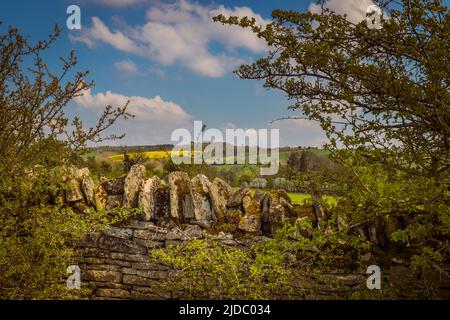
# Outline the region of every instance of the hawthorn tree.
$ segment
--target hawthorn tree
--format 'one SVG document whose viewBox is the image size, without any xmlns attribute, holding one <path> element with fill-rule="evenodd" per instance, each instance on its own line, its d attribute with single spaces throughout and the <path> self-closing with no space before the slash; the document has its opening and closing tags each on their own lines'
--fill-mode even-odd
<svg viewBox="0 0 450 320">
<path fill-rule="evenodd" d="M 66 114 L 66 108 L 69 102 L 93 86 L 93 82 L 89 82 L 85 80 L 89 72 L 76 72 L 71 79 L 67 79 L 78 62 L 72 50 L 67 58 L 60 57 L 62 67 L 60 73 L 53 73 L 43 59 L 43 55 L 56 40 L 60 33 L 60 29 L 56 27 L 54 33 L 50 35 L 48 40 L 40 41 L 35 44 L 30 44 L 27 39 L 20 35 L 17 29 L 9 28 L 6 33 L 0 35 L 0 109 L 2 116 L 0 120 L 0 175 L 3 181 L 5 174 L 9 177 L 22 174 L 23 169 L 38 164 L 54 163 L 58 158 L 67 158 L 67 154 L 63 153 L 59 156 L 61 146 L 74 154 L 84 150 L 89 142 L 100 142 L 110 139 L 116 139 L 121 137 L 116 135 L 102 136 L 102 133 L 121 117 L 127 118 L 131 115 L 126 112 L 126 105 L 116 108 L 106 106 L 95 127 L 85 129 L 81 120 L 77 117 L 69 119 Z"/>
<path fill-rule="evenodd" d="M 104 225 L 104 221 L 95 219 L 94 214 L 85 216 L 75 213 L 69 208 L 56 203 L 50 206 L 51 196 L 55 191 L 55 175 L 64 174 L 60 169 L 74 163 L 79 155 L 85 151 L 89 144 L 122 137 L 117 135 L 104 136 L 104 131 L 109 128 L 120 118 L 127 118 L 131 116 L 126 110 L 128 104 L 115 108 L 107 105 L 93 128 L 84 128 L 82 121 L 77 117 L 70 119 L 66 112 L 70 102 L 94 84 L 85 80 L 88 72 L 72 72 L 77 63 L 74 51 L 66 58 L 60 58 L 61 70 L 55 74 L 44 61 L 44 54 L 56 40 L 60 33 L 60 29 L 56 27 L 48 39 L 33 44 L 16 29 L 11 27 L 0 32 L 0 239 L 0 298 L 25 298 L 48 297 L 60 292 L 61 287 L 53 286 L 61 284 L 73 253 L 68 243 L 79 240 L 87 233 Z"/>
<path fill-rule="evenodd" d="M 385 225 L 390 242 L 401 242 L 408 246 L 418 243 L 422 253 L 412 257 L 413 266 L 423 268 L 436 267 L 448 261 L 450 228 L 450 95 L 449 91 L 450 61 L 450 19 L 448 9 L 440 0 L 403 0 L 399 1 L 374 1 L 382 9 L 381 28 L 372 28 L 363 20 L 355 24 L 345 17 L 326 8 L 326 1 L 318 1 L 322 9 L 320 13 L 276 10 L 272 12 L 272 23 L 261 26 L 251 17 L 226 17 L 222 15 L 214 17 L 215 22 L 250 29 L 260 38 L 265 40 L 270 51 L 267 55 L 250 64 L 239 67 L 236 73 L 242 79 L 262 80 L 266 88 L 282 90 L 292 102 L 290 109 L 300 113 L 292 118 L 303 118 L 319 122 L 328 137 L 332 156 L 341 161 L 352 173 L 351 178 L 340 182 L 344 196 L 337 209 L 353 222 L 360 223 L 364 221 L 376 226 Z M 381 241 L 374 232 L 360 230 L 377 246 Z"/>
</svg>

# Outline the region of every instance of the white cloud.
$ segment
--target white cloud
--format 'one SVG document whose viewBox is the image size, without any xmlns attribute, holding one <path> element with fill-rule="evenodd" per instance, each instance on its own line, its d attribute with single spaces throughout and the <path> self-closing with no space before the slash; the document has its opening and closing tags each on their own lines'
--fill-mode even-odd
<svg viewBox="0 0 450 320">
<path fill-rule="evenodd" d="M 128 100 L 130 102 L 128 111 L 135 115 L 138 120 L 157 122 L 165 121 L 178 122 L 183 122 L 189 118 L 189 115 L 176 103 L 169 101 L 165 101 L 159 96 L 155 96 L 154 98 L 150 98 L 139 96 L 127 96 L 109 91 L 105 93 L 100 92 L 93 95 L 89 89 L 81 96 L 75 98 L 74 100 L 76 104 L 82 107 L 94 109 L 104 108 L 107 105 L 119 106 L 125 104 Z"/>
<path fill-rule="evenodd" d="M 229 16 L 250 16 L 255 18 L 258 24 L 262 25 L 270 22 L 246 7 L 239 7 L 227 8 L 223 6 L 205 6 L 183 0 L 170 4 L 161 4 L 153 6 L 148 10 L 146 16 L 147 20 L 143 25 L 131 26 L 120 26 L 121 30 L 112 31 L 97 17 L 92 17 L 92 26 L 86 30 L 85 29 L 79 37 L 71 36 L 72 41 L 82 42 L 91 47 L 98 42 L 106 43 L 121 51 L 146 57 L 155 62 L 168 66 L 178 64 L 199 74 L 210 77 L 219 77 L 246 61 L 237 51 L 243 49 L 249 52 L 258 53 L 264 52 L 267 48 L 265 42 L 250 31 L 234 26 L 224 26 L 218 23 L 214 23 L 212 19 L 215 15 L 222 14 Z M 224 48 L 220 53 L 211 51 L 212 44 L 218 44 Z"/>
<path fill-rule="evenodd" d="M 325 7 L 338 14 L 342 15 L 347 14 L 347 20 L 353 23 L 358 23 L 366 18 L 366 11 L 369 6 L 374 4 L 374 2 L 370 0 L 327 0 L 324 5 Z M 311 3 L 309 7 L 309 11 L 313 13 L 321 13 L 321 7 L 319 4 Z"/>
<path fill-rule="evenodd" d="M 107 43 L 117 49 L 128 53 L 137 54 L 142 54 L 142 49 L 131 39 L 125 35 L 120 31 L 112 31 L 97 17 L 91 17 L 92 24 L 91 28 L 82 31 L 81 35 L 75 36 L 69 33 L 69 37 L 72 41 L 85 43 L 88 47 L 92 48 L 96 43 L 97 41 L 101 41 Z"/>
<path fill-rule="evenodd" d="M 114 67 L 119 71 L 128 74 L 133 74 L 137 73 L 138 69 L 137 65 L 132 61 L 132 60 L 129 59 L 125 60 L 114 63 Z"/>
<path fill-rule="evenodd" d="M 136 116 L 133 118 L 119 121 L 109 133 L 121 133 L 125 132 L 127 134 L 124 140 L 117 141 L 116 144 L 123 144 L 134 145 L 166 143 L 170 141 L 171 132 L 177 128 L 190 128 L 191 124 L 191 115 L 184 111 L 181 106 L 171 101 L 165 101 L 159 95 L 152 98 L 137 96 L 128 96 L 109 91 L 101 93 L 92 94 L 91 89 L 85 91 L 83 95 L 75 98 L 74 101 L 77 106 L 81 108 L 83 112 L 100 113 L 106 105 L 112 105 L 113 107 L 122 106 L 129 100 L 128 112 Z"/>
</svg>

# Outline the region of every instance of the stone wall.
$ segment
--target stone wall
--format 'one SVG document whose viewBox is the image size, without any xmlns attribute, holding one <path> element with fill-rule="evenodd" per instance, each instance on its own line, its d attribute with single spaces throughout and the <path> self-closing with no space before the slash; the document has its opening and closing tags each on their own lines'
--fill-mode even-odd
<svg viewBox="0 0 450 320">
<path fill-rule="evenodd" d="M 214 239 L 223 245 L 247 248 L 256 242 L 268 240 L 263 236 L 256 236 L 249 238 L 236 238 L 231 234 L 222 232 L 216 235 L 212 235 L 197 225 L 185 225 L 183 229 L 176 226 L 163 228 L 146 221 L 133 220 L 123 226 L 112 227 L 102 234 L 92 235 L 79 245 L 79 258 L 77 263 L 81 270 L 82 287 L 89 288 L 89 299 L 175 299 L 182 298 L 182 295 L 172 292 L 162 292 L 154 286 L 162 279 L 168 277 L 173 270 L 169 270 L 166 266 L 154 262 L 151 257 L 152 250 L 194 239 L 205 238 Z M 338 274 L 324 274 L 319 278 L 298 278 L 293 280 L 291 284 L 293 288 L 294 298 L 303 299 L 328 299 L 349 296 L 351 292 L 365 285 L 366 275 L 351 273 L 340 273 Z"/>
<path fill-rule="evenodd" d="M 93 207 L 111 212 L 117 207 L 124 207 L 130 209 L 139 208 L 140 214 L 125 225 L 112 227 L 103 233 L 90 235 L 78 247 L 79 258 L 77 262 L 82 272 L 82 282 L 91 289 L 91 298 L 168 299 L 177 297 L 171 292 L 153 292 L 152 285 L 162 278 L 167 277 L 170 271 L 165 266 L 153 263 L 151 259 L 151 251 L 156 248 L 160 248 L 199 238 L 211 238 L 230 246 L 246 246 L 250 242 L 258 241 L 272 234 L 281 223 L 282 217 L 293 217 L 292 205 L 286 193 L 280 190 L 262 194 L 258 193 L 251 195 L 250 189 L 245 188 L 236 192 L 224 181 L 218 178 L 210 182 L 205 175 L 198 175 L 191 179 L 183 172 L 173 172 L 168 177 L 167 182 L 157 177 L 146 178 L 143 165 L 134 165 L 127 175 L 114 179 L 102 179 L 96 188 L 87 168 L 79 169 L 72 167 L 64 181 L 67 185 L 63 200 L 75 210 L 86 213 L 87 208 Z M 238 238 L 245 238 L 248 240 L 235 240 Z"/>
<path fill-rule="evenodd" d="M 213 239 L 224 245 L 238 247 L 244 250 L 257 242 L 266 241 L 267 237 L 263 236 L 241 237 L 228 233 L 213 234 L 197 225 L 184 224 L 182 228 L 176 225 L 161 227 L 151 222 L 140 220 L 132 220 L 124 225 L 112 227 L 100 234 L 94 234 L 85 239 L 78 247 L 79 258 L 76 262 L 81 270 L 82 287 L 88 289 L 88 299 L 179 299 L 184 297 L 178 292 L 162 291 L 156 286 L 160 280 L 170 276 L 171 271 L 167 266 L 157 263 L 151 258 L 153 250 L 195 239 Z M 360 298 L 392 298 L 387 291 L 367 290 L 366 283 L 368 275 L 363 272 L 359 273 L 341 270 L 335 270 L 335 272 L 306 275 L 292 279 L 289 285 L 289 295 L 280 295 L 280 298 L 307 299 L 337 299 Z M 386 289 L 394 278 L 401 278 L 404 283 L 404 288 L 396 288 L 400 297 L 411 298 L 411 291 L 417 284 L 417 278 L 413 272 L 403 265 L 393 265 L 388 268 L 382 268 L 382 287 Z M 450 298 L 450 279 L 442 279 L 434 298 Z"/>
<path fill-rule="evenodd" d="M 283 219 L 298 219 L 287 194 L 281 190 L 251 194 L 250 189 L 244 188 L 235 192 L 223 180 L 216 178 L 211 182 L 203 174 L 190 179 L 186 173 L 173 171 L 165 182 L 157 177 L 145 178 L 145 167 L 136 164 L 127 175 L 114 179 L 101 179 L 99 185 L 95 186 L 87 169 L 70 168 L 68 176 L 64 179 L 69 188 L 64 192 L 64 201 L 76 210 L 87 213 L 86 208 L 93 207 L 111 212 L 119 205 L 129 209 L 140 208 L 140 214 L 123 225 L 111 227 L 103 233 L 89 235 L 78 247 L 78 257 L 76 262 L 81 270 L 82 286 L 89 289 L 89 299 L 173 299 L 182 298 L 179 293 L 159 291 L 154 285 L 174 271 L 151 260 L 152 250 L 194 239 L 210 238 L 216 240 L 224 245 L 247 248 L 256 242 L 265 241 L 280 227 Z M 332 273 L 294 279 L 290 282 L 296 299 L 327 299 L 352 297 L 355 292 L 367 292 L 366 285 L 367 275 L 363 273 L 345 272 L 339 269 Z M 387 270 L 383 270 L 384 276 L 392 279 L 398 275 L 411 278 L 411 283 L 417 282 L 409 269 L 402 265 L 393 265 Z M 444 278 L 440 286 L 440 297 L 450 297 L 450 281 Z"/>
<path fill-rule="evenodd" d="M 224 181 L 219 178 L 209 181 L 205 175 L 198 175 L 191 179 L 185 172 L 172 172 L 168 177 L 167 182 L 155 176 L 147 179 L 145 167 L 141 165 L 134 165 L 127 175 L 114 179 L 101 178 L 99 185 L 95 187 L 92 179 L 87 168 L 79 169 L 72 167 L 64 181 L 67 186 L 63 200 L 74 209 L 83 212 L 90 207 L 94 207 L 111 212 L 117 207 L 123 207 L 129 209 L 140 209 L 142 221 L 153 222 L 157 225 L 164 226 L 168 223 L 188 224 L 197 225 L 206 230 L 222 231 L 231 233 L 242 232 L 257 235 L 262 234 L 271 235 L 280 224 L 283 218 L 295 218 L 291 201 L 286 192 L 279 190 L 251 195 L 250 188 L 244 188 L 236 192 Z"/>
</svg>

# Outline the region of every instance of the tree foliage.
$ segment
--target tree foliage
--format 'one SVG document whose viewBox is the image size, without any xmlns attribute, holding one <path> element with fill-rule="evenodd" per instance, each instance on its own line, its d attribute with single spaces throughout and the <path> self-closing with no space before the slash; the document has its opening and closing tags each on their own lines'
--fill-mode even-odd
<svg viewBox="0 0 450 320">
<path fill-rule="evenodd" d="M 365 221 L 394 228 L 393 238 L 409 247 L 414 242 L 422 253 L 411 260 L 414 267 L 439 267 L 449 259 L 450 213 L 450 133 L 449 80 L 450 25 L 448 8 L 439 0 L 404 0 L 400 1 L 375 1 L 384 12 L 380 28 L 369 28 L 365 20 L 356 24 L 326 8 L 325 1 L 319 1 L 322 9 L 319 13 L 276 10 L 272 13 L 273 22 L 260 27 L 253 18 L 215 16 L 214 21 L 250 29 L 260 38 L 266 40 L 270 53 L 252 64 L 242 66 L 235 72 L 240 78 L 262 80 L 265 87 L 280 90 L 292 101 L 291 109 L 299 113 L 296 117 L 317 121 L 327 134 L 332 157 L 340 161 L 352 174 L 343 176 L 340 184 L 344 194 L 337 212 L 357 223 Z M 393 223 L 400 220 L 406 223 Z"/>
<path fill-rule="evenodd" d="M 60 283 L 64 280 L 66 271 L 74 252 L 69 244 L 81 239 L 84 235 L 105 225 L 107 221 L 101 213 L 91 212 L 87 215 L 82 215 L 71 210 L 60 198 L 62 176 L 68 173 L 66 169 L 92 143 L 121 137 L 116 135 L 103 136 L 104 131 L 120 118 L 128 118 L 127 105 L 115 108 L 107 105 L 94 127 L 85 129 L 79 117 L 67 118 L 68 103 L 94 84 L 85 80 L 89 72 L 72 72 L 78 61 L 72 51 L 67 58 L 61 58 L 61 71 L 55 74 L 44 61 L 44 55 L 61 33 L 58 28 L 45 40 L 32 44 L 13 27 L 0 33 L 0 239 L 0 298 L 41 298 L 55 295 L 61 288 Z"/>
</svg>

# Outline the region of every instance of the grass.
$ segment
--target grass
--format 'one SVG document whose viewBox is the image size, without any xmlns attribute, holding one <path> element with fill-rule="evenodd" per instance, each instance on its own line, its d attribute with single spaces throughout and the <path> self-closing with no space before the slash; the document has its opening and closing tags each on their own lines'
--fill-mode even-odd
<svg viewBox="0 0 450 320">
<path fill-rule="evenodd" d="M 293 204 L 304 204 L 310 201 L 311 200 L 311 196 L 310 194 L 298 193 L 288 193 L 289 197 L 290 197 Z M 322 197 L 325 202 L 326 203 L 332 206 L 336 206 L 339 199 L 335 196 L 329 195 L 323 195 Z"/>
<path fill-rule="evenodd" d="M 301 205 L 306 204 L 311 201 L 311 195 L 306 193 L 302 193 L 288 192 L 288 196 L 289 196 L 293 204 L 296 204 Z M 332 206 L 336 206 L 338 201 L 338 197 L 330 195 L 323 195 L 322 198 L 327 204 Z M 251 191 L 253 195 L 256 191 L 268 191 L 270 190 L 266 190 L 253 188 L 252 187 Z M 235 188 L 238 189 L 240 188 Z"/>
</svg>

